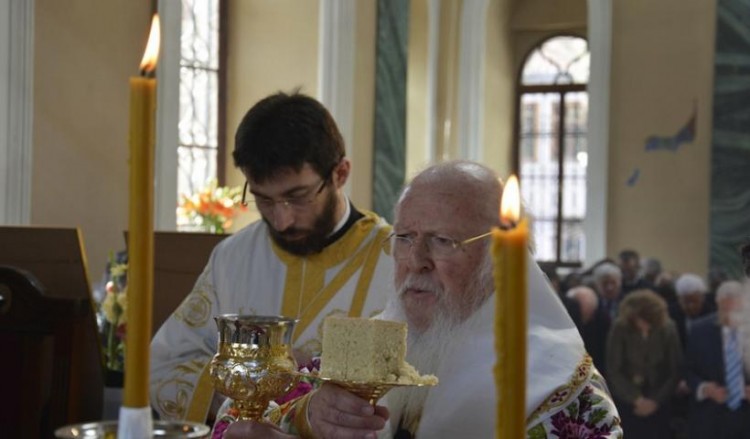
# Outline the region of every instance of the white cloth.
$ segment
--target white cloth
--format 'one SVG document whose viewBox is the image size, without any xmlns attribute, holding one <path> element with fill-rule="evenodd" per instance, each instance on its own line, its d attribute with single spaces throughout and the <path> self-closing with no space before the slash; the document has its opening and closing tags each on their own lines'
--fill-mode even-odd
<svg viewBox="0 0 750 439">
<path fill-rule="evenodd" d="M 221 242 L 214 250 L 204 271 L 190 294 L 157 332 L 151 344 L 151 403 L 164 419 L 181 419 L 185 417 L 204 368 L 216 352 L 217 332 L 213 316 L 230 313 L 265 315 L 282 315 L 286 305 L 286 317 L 302 319 L 295 329 L 294 348 L 313 354 L 319 353 L 321 324 L 324 317 L 334 313 L 351 313 L 357 291 L 363 284 L 366 298 L 358 315 L 369 316 L 382 310 L 392 288 L 393 262 L 383 251 L 382 241 L 391 229 L 382 219 L 371 213 L 365 213 L 365 217 L 357 221 L 341 237 L 318 254 L 305 257 L 297 257 L 285 252 L 273 243 L 263 222 L 256 222 Z M 365 283 L 369 271 L 372 280 Z"/>
<path fill-rule="evenodd" d="M 136 439 L 149 438 L 153 436 L 153 425 L 152 412 L 150 407 L 136 408 L 126 407 L 124 406 L 120 408 L 117 437 L 127 439 Z"/>
<path fill-rule="evenodd" d="M 497 406 L 494 377 L 492 368 L 495 363 L 494 332 L 495 299 L 494 294 L 477 312 L 471 319 L 477 319 L 476 325 L 470 324 L 472 332 L 468 334 L 447 353 L 436 374 L 441 382 L 429 392 L 416 436 L 420 438 L 494 438 Z M 526 417 L 538 408 L 552 392 L 569 381 L 586 354 L 583 343 L 575 326 L 560 301 L 550 287 L 538 266 L 529 257 L 528 272 L 529 298 Z M 536 423 L 543 421 L 546 417 L 536 418 Z"/>
</svg>

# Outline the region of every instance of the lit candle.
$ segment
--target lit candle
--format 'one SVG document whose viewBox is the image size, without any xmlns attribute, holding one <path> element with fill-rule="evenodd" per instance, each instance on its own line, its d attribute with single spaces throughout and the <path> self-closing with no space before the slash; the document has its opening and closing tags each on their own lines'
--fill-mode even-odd
<svg viewBox="0 0 750 439">
<path fill-rule="evenodd" d="M 154 147 L 155 131 L 156 82 L 153 78 L 158 56 L 160 34 L 158 15 L 152 21 L 148 43 L 140 67 L 140 76 L 130 78 L 130 129 L 129 133 L 130 159 L 128 262 L 128 288 L 127 331 L 125 357 L 125 374 L 123 407 L 120 414 L 119 437 L 151 437 L 150 409 L 148 396 L 149 378 L 149 350 L 152 326 L 153 254 Z"/>
<path fill-rule="evenodd" d="M 526 378 L 527 296 L 527 268 L 528 224 L 526 219 L 520 219 L 520 194 L 518 182 L 515 176 L 511 176 L 504 187 L 501 204 L 500 217 L 504 228 L 492 228 L 492 249 L 496 297 L 495 340 L 496 362 L 494 370 L 498 403 L 497 410 L 496 439 L 522 439 L 526 437 L 525 402 Z"/>
</svg>

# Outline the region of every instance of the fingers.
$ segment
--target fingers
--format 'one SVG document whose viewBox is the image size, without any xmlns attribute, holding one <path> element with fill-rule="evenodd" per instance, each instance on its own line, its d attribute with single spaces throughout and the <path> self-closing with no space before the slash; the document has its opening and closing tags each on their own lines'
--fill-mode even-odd
<svg viewBox="0 0 750 439">
<path fill-rule="evenodd" d="M 310 424 L 314 432 L 319 436 L 325 438 L 339 438 L 343 439 L 366 438 L 376 438 L 376 431 L 383 429 L 389 412 L 383 407 L 374 408 L 366 401 L 337 386 L 325 383 L 311 398 L 308 410 Z"/>
<path fill-rule="evenodd" d="M 374 411 L 373 407 L 366 401 L 340 387 L 326 383 L 318 391 L 314 397 L 322 405 L 336 408 L 336 409 L 347 413 L 366 416 L 373 415 Z"/>
<path fill-rule="evenodd" d="M 384 406 L 378 406 L 375 406 L 375 415 L 380 417 L 385 420 L 388 420 L 390 416 L 388 409 Z M 750 390 L 750 387 L 747 388 Z"/>
<path fill-rule="evenodd" d="M 726 402 L 727 396 L 727 392 L 725 388 L 724 387 L 720 387 L 716 390 L 715 395 L 715 399 L 718 403 L 722 404 Z"/>
</svg>

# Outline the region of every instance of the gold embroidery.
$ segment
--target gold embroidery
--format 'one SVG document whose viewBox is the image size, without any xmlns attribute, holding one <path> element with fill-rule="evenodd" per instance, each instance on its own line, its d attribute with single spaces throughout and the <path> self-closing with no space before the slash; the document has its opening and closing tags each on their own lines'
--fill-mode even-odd
<svg viewBox="0 0 750 439">
<path fill-rule="evenodd" d="M 583 384 L 588 380 L 593 372 L 593 366 L 592 359 L 587 353 L 578 365 L 567 383 L 557 388 L 527 419 L 527 427 L 532 426 L 541 420 L 542 413 L 546 417 L 550 416 L 566 406 L 575 398 L 577 398 L 579 394 L 584 388 Z"/>
<path fill-rule="evenodd" d="M 201 423 L 205 422 L 214 394 L 214 389 L 209 372 L 209 365 L 206 365 L 202 370 L 197 382 L 196 387 L 189 405 L 185 418 L 188 421 Z"/>
<path fill-rule="evenodd" d="M 360 317 L 368 294 L 369 289 L 383 246 L 383 242 L 390 232 L 390 227 L 379 230 L 375 237 L 371 242 L 368 254 L 361 271 L 352 302 L 349 313 L 349 317 Z"/>
<path fill-rule="evenodd" d="M 365 212 L 365 217 L 354 224 L 343 237 L 325 249 L 322 253 L 302 258 L 287 253 L 271 242 L 273 251 L 287 267 L 287 272 L 282 303 L 282 311 L 284 315 L 295 316 L 299 319 L 293 338 L 294 343 L 351 277 L 362 268 L 373 245 L 382 248 L 381 241 L 375 242 L 384 232 L 379 229 L 373 234 L 374 229 L 379 226 L 379 218 L 371 212 Z M 325 281 L 325 272 L 340 264 L 344 264 L 333 277 L 326 286 Z"/>
<path fill-rule="evenodd" d="M 157 405 L 164 416 L 168 419 L 183 419 L 185 415 L 189 400 L 190 394 L 192 394 L 194 387 L 192 383 L 186 380 L 174 379 L 159 385 L 157 389 Z M 167 386 L 171 387 L 175 395 L 173 399 L 168 399 L 161 396 Z"/>
<path fill-rule="evenodd" d="M 212 305 L 209 293 L 210 291 L 215 296 L 214 288 L 210 281 L 210 269 L 206 269 L 199 279 L 194 289 L 180 305 L 174 314 L 176 318 L 184 322 L 187 326 L 195 328 L 205 326 L 211 316 Z"/>
<path fill-rule="evenodd" d="M 180 364 L 174 367 L 171 379 L 164 381 L 158 384 L 156 394 L 156 403 L 161 412 L 167 417 L 171 419 L 184 419 L 192 395 L 194 391 L 194 378 L 190 377 L 201 373 L 207 362 L 199 360 L 193 360 L 188 362 Z"/>
</svg>

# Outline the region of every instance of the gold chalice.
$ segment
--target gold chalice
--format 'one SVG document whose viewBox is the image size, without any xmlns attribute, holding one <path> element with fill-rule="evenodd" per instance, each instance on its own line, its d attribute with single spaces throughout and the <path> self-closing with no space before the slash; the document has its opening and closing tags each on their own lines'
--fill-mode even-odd
<svg viewBox="0 0 750 439">
<path fill-rule="evenodd" d="M 239 420 L 251 420 L 262 421 L 262 416 L 270 401 L 289 392 L 298 382 L 297 364 L 292 354 L 291 339 L 296 320 L 279 316 L 263 316 L 228 314 L 215 317 L 219 333 L 218 350 L 211 362 L 209 372 L 216 391 L 234 400 L 239 413 Z"/>
</svg>

